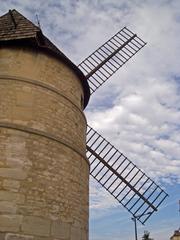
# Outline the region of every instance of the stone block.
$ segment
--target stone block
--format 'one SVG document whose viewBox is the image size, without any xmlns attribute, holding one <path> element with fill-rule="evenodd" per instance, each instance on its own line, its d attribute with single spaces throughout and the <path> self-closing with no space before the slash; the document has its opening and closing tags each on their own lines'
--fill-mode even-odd
<svg viewBox="0 0 180 240">
<path fill-rule="evenodd" d="M 3 186 L 4 188 L 12 191 L 17 192 L 20 186 L 20 182 L 15 180 L 13 180 L 5 179 L 3 182 Z"/>
<path fill-rule="evenodd" d="M 71 235 L 70 240 L 81 240 L 81 229 L 77 227 L 73 227 L 72 225 L 71 230 Z"/>
<path fill-rule="evenodd" d="M 0 232 L 0 240 L 5 240 L 5 233 Z"/>
<path fill-rule="evenodd" d="M 42 236 L 44 237 L 40 236 L 36 236 L 35 235 L 34 240 L 62 240 L 60 239 L 52 239 L 52 237 L 46 237 Z"/>
<path fill-rule="evenodd" d="M 30 88 L 27 89 L 23 88 L 24 91 L 18 92 L 17 90 L 16 95 L 16 102 L 17 106 L 30 107 L 32 107 L 33 103 L 33 95 Z"/>
<path fill-rule="evenodd" d="M 53 221 L 51 228 L 51 235 L 56 238 L 68 239 L 70 236 L 70 224 L 65 222 L 61 222 L 60 220 L 56 220 L 58 221 Z"/>
<path fill-rule="evenodd" d="M 5 240 L 33 240 L 34 238 L 34 236 L 25 235 L 19 234 L 7 233 L 5 237 Z"/>
<path fill-rule="evenodd" d="M 17 203 L 24 203 L 25 198 L 23 194 L 13 192 L 1 190 L 0 193 L 0 200 L 3 201 L 7 201 L 12 202 L 10 201 Z"/>
<path fill-rule="evenodd" d="M 19 230 L 22 219 L 22 216 L 20 215 L 0 215 L 0 231 L 3 232 L 7 231 L 10 232 L 18 232 Z"/>
<path fill-rule="evenodd" d="M 41 236 L 49 236 L 50 234 L 50 227 L 51 221 L 48 219 L 38 217 L 34 216 L 26 216 L 23 218 L 22 227 L 22 231 L 27 234 L 31 234 Z"/>
<path fill-rule="evenodd" d="M 82 229 L 81 238 L 83 240 L 88 240 L 88 235 L 87 231 L 83 230 Z"/>
<path fill-rule="evenodd" d="M 9 178 L 18 180 L 22 180 L 26 178 L 27 176 L 27 172 L 25 172 L 25 171 L 21 169 L 9 168 L 0 168 L 0 177 Z"/>
<path fill-rule="evenodd" d="M 13 114 L 13 120 L 17 120 L 26 121 L 31 120 L 33 115 L 33 112 L 32 108 L 28 108 L 28 110 L 26 107 L 18 106 L 13 106 L 12 112 Z"/>
<path fill-rule="evenodd" d="M 16 204 L 15 203 L 11 201 L 12 202 L 6 201 L 0 201 L 0 212 L 4 214 L 8 213 L 15 214 L 16 212 Z"/>
</svg>

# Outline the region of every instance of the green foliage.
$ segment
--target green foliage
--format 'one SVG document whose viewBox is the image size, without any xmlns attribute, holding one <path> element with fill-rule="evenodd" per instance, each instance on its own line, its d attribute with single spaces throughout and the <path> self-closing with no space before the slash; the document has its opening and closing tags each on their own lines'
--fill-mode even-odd
<svg viewBox="0 0 180 240">
<path fill-rule="evenodd" d="M 142 240 L 155 240 L 149 237 L 150 235 L 151 234 L 147 231 L 144 231 L 144 236 L 143 234 Z"/>
</svg>

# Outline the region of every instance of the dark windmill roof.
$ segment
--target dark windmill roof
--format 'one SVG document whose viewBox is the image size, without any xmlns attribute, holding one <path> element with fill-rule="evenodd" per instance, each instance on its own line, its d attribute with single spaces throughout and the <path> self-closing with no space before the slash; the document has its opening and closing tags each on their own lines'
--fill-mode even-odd
<svg viewBox="0 0 180 240">
<path fill-rule="evenodd" d="M 35 25 L 30 21 L 27 19 L 17 11 L 15 10 L 9 10 L 9 12 L 4 15 L 0 17 L 0 46 L 7 45 L 11 45 L 16 46 L 20 45 L 31 46 L 35 48 L 37 48 L 54 56 L 60 59 L 70 66 L 78 76 L 80 78 L 84 91 L 84 106 L 85 108 L 87 104 L 89 99 L 90 93 L 88 84 L 86 78 L 76 65 L 61 52 L 46 36 L 44 36 L 40 28 Z"/>
</svg>

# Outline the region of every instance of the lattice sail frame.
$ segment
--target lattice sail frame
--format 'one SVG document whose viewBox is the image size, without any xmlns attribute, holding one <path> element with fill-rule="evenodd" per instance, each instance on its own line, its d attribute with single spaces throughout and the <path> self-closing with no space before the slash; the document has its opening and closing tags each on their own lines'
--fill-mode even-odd
<svg viewBox="0 0 180 240">
<path fill-rule="evenodd" d="M 168 195 L 165 191 L 152 180 L 140 169 L 127 158 L 124 154 L 119 151 L 110 143 L 92 128 L 88 125 L 87 134 L 87 156 L 90 162 L 91 169 L 90 174 L 120 203 L 135 217 L 143 224 L 147 221 L 150 216 L 157 210 L 159 206 L 165 199 Z"/>
<path fill-rule="evenodd" d="M 89 84 L 91 94 L 93 93 L 104 83 L 121 67 L 131 58 L 143 47 L 147 44 L 140 38 L 126 27 L 122 29 L 106 42 L 78 65 L 78 68 L 83 72 L 87 79 Z"/>
<path fill-rule="evenodd" d="M 123 154 L 98 133 L 89 126 L 87 127 L 87 156 L 90 162 L 91 169 L 90 174 L 120 203 L 135 217 L 143 224 L 147 221 L 149 217 L 153 214 L 168 195 L 165 191 L 152 180 L 141 170 L 135 165 Z M 78 65 L 79 69 L 83 72 L 89 84 L 91 94 L 93 93 L 103 84 L 121 67 L 139 51 L 146 43 L 126 27 L 125 27 L 117 33 Z"/>
</svg>

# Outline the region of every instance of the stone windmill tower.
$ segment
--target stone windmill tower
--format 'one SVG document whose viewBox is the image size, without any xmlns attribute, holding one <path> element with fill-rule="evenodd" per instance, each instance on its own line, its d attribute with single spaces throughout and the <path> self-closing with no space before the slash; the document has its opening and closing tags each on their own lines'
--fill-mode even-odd
<svg viewBox="0 0 180 240">
<path fill-rule="evenodd" d="M 45 37 L 40 29 L 15 10 L 11 10 L 0 18 L 0 229 L 1 239 L 12 240 L 17 239 L 40 240 L 38 239 L 81 240 L 88 240 L 88 196 L 89 172 L 91 167 L 91 175 L 130 212 L 143 223 L 155 212 L 162 201 L 166 198 L 167 194 L 144 173 L 139 169 L 126 157 L 116 149 L 93 129 L 88 126 L 86 144 L 86 135 L 87 123 L 83 111 L 88 102 L 90 95 L 100 86 L 118 69 L 146 44 L 143 41 L 126 28 L 122 30 L 86 59 L 77 67 L 58 49 Z M 126 55 L 121 54 L 125 60 L 120 63 L 117 55 L 122 50 Z M 128 49 L 133 40 L 138 46 Z M 126 40 L 120 40 L 124 33 Z M 112 43 L 115 49 L 111 53 Z"/>
</svg>

